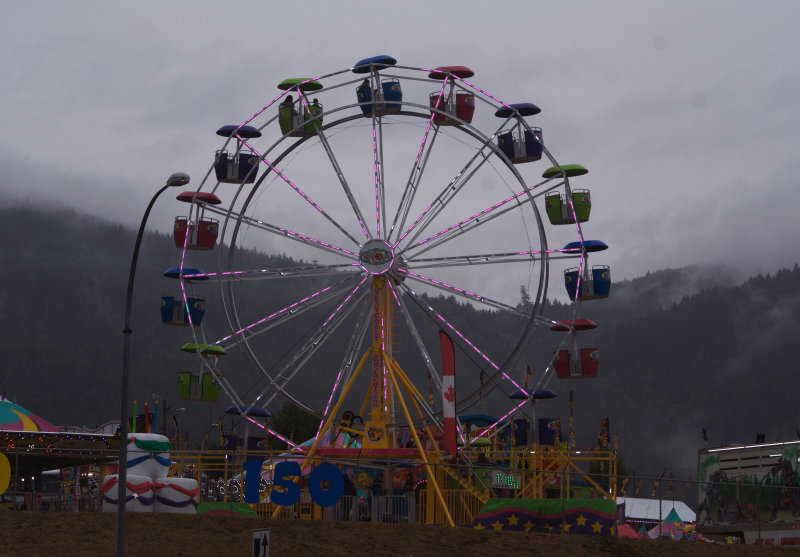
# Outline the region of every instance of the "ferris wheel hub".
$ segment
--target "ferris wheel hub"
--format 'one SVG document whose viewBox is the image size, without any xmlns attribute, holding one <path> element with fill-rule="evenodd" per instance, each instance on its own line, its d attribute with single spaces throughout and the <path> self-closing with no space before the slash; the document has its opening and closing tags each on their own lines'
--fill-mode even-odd
<svg viewBox="0 0 800 557">
<path fill-rule="evenodd" d="M 364 244 L 359 254 L 359 262 L 362 269 L 367 272 L 373 275 L 381 275 L 386 273 L 393 268 L 395 261 L 395 254 L 392 245 L 381 239 L 373 239 Z"/>
</svg>

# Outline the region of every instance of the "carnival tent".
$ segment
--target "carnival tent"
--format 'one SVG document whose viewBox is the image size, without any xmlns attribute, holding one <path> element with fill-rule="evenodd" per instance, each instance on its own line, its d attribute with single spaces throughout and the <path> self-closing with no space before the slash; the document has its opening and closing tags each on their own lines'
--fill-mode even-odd
<svg viewBox="0 0 800 557">
<path fill-rule="evenodd" d="M 625 522 L 644 523 L 649 526 L 658 524 L 659 521 L 665 521 L 672 512 L 675 512 L 680 521 L 685 523 L 690 522 L 695 522 L 697 514 L 682 501 L 665 499 L 663 500 L 642 498 L 624 497 L 617 497 L 617 504 L 625 504 Z"/>
<path fill-rule="evenodd" d="M 683 523 L 667 522 L 665 521 L 648 531 L 648 537 L 652 539 L 660 537 L 665 537 L 677 540 L 683 539 Z"/>
<path fill-rule="evenodd" d="M 62 429 L 19 405 L 9 400 L 4 396 L 0 396 L 0 431 L 50 432 L 58 432 Z"/>
<path fill-rule="evenodd" d="M 621 524 L 617 529 L 617 535 L 619 538 L 623 538 L 638 539 L 642 537 L 639 533 L 636 532 L 630 524 Z"/>
</svg>

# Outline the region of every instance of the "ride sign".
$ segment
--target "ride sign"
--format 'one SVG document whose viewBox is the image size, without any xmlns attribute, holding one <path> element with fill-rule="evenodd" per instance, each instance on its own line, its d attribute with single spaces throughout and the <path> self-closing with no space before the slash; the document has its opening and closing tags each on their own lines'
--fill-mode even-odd
<svg viewBox="0 0 800 557">
<path fill-rule="evenodd" d="M 344 478 L 340 469 L 333 464 L 325 462 L 315 467 L 308 477 L 308 485 L 309 493 L 313 502 L 322 507 L 329 507 L 335 505 L 342 497 L 344 490 Z M 299 463 L 292 461 L 278 462 L 275 467 L 273 477 L 273 489 L 270 497 L 272 502 L 281 506 L 292 506 L 300 500 L 300 489 L 297 483 L 290 478 L 303 476 Z M 263 465 L 264 460 L 250 460 L 241 465 L 245 473 L 245 482 L 244 499 L 245 503 L 252 504 L 259 502 L 260 471 Z M 274 488 L 279 487 L 280 491 Z"/>
</svg>

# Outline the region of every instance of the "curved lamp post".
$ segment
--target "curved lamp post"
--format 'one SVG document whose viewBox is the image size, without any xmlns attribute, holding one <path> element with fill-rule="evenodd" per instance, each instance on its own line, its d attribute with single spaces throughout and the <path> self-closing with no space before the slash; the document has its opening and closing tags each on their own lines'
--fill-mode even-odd
<svg viewBox="0 0 800 557">
<path fill-rule="evenodd" d="M 120 437 L 118 483 L 117 532 L 117 544 L 116 555 L 120 557 L 124 556 L 124 540 L 127 479 L 127 448 L 128 426 L 128 391 L 130 352 L 131 316 L 134 280 L 140 247 L 146 223 L 152 208 L 157 198 L 166 190 L 171 187 L 183 186 L 188 183 L 190 179 L 187 173 L 173 173 L 167 180 L 165 185 L 157 191 L 150 201 L 143 215 L 134 247 L 128 281 L 125 314 L 123 359 L 121 396 L 120 419 Z"/>
</svg>

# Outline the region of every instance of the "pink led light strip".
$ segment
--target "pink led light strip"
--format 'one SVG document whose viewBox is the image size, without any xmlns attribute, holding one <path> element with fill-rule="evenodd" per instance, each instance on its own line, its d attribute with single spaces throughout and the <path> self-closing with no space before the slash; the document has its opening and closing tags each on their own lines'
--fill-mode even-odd
<svg viewBox="0 0 800 557">
<path fill-rule="evenodd" d="M 400 301 L 395 288 L 394 287 L 390 279 L 387 283 L 398 307 L 402 308 Z M 459 429 L 457 429 L 458 434 L 462 441 L 462 443 L 465 443 L 465 437 L 463 432 Z M 423 353 L 423 359 L 430 360 L 429 355 Z"/>
<path fill-rule="evenodd" d="M 357 207 L 356 203 L 344 179 L 340 168 L 335 161 L 326 139 L 320 128 L 318 134 L 325 149 L 334 165 L 334 169 L 338 176 L 348 198 L 356 214 L 357 219 L 366 238 L 371 238 L 361 214 Z M 304 106 L 306 113 L 310 116 L 311 112 L 307 102 L 307 97 L 298 89 L 300 99 Z M 357 244 L 359 243 L 334 221 L 328 217 L 331 222 Z M 375 145 L 375 133 L 373 129 L 373 141 Z M 274 167 L 265 160 L 265 161 L 272 169 Z M 377 227 L 380 228 L 380 223 Z"/>
<path fill-rule="evenodd" d="M 392 232 L 404 206 L 408 207 L 400 223 L 400 228 L 402 229 L 408 210 L 411 206 L 416 191 L 416 187 L 411 188 L 413 184 L 419 180 L 414 178 L 415 171 L 419 166 L 420 160 L 426 144 L 431 129 L 435 118 L 435 113 L 431 113 L 425 132 L 416 157 L 409 182 L 397 210 L 392 227 Z M 443 93 L 444 84 L 440 90 L 440 99 Z M 406 202 L 407 195 L 409 191 L 413 192 L 408 199 Z"/>
<path fill-rule="evenodd" d="M 480 156 L 490 143 L 486 142 L 475 154 L 450 182 L 446 188 L 435 198 L 434 203 L 430 204 L 406 231 L 402 235 L 398 240 L 395 246 L 401 242 L 417 227 L 433 208 L 434 204 L 439 203 L 437 215 L 441 212 L 446 205 L 450 203 L 461 190 L 467 182 L 487 159 L 485 155 L 482 162 L 479 162 L 477 168 L 469 173 L 465 181 L 460 181 L 465 173 L 470 167 Z M 430 218 L 420 229 L 415 238 L 430 224 Z"/>
<path fill-rule="evenodd" d="M 485 299 L 483 296 L 434 279 L 426 276 L 420 275 L 411 271 L 406 271 L 408 275 L 421 281 L 430 283 L 451 291 L 454 291 L 473 300 L 481 301 Z"/>
<path fill-rule="evenodd" d="M 331 406 L 335 394 L 338 389 L 342 379 L 346 366 L 342 364 L 336 378 L 327 403 L 323 414 L 323 418 L 320 422 L 317 432 L 316 436 L 317 438 L 320 434 L 323 426 Z M 364 329 L 362 332 L 366 331 Z"/>
<path fill-rule="evenodd" d="M 511 109 L 510 105 L 507 104 L 498 98 L 461 78 L 455 75 L 447 74 L 445 81 L 449 78 L 451 78 L 459 81 L 475 91 L 491 99 L 507 108 Z M 396 245 L 400 243 L 419 223 L 432 208 L 432 205 L 426 208 L 424 212 L 420 216 L 398 240 Z M 433 72 L 438 70 L 423 69 L 423 71 Z M 438 106 L 438 100 L 437 102 L 437 108 Z"/>
<path fill-rule="evenodd" d="M 484 254 L 467 255 L 447 257 L 409 259 L 408 264 L 415 264 L 417 268 L 428 267 L 440 267 L 466 265 L 509 263 L 519 261 L 536 260 L 535 256 L 540 255 L 559 253 L 567 254 L 580 253 L 582 248 L 560 248 L 558 249 L 538 250 Z M 504 260 L 500 258 L 516 258 L 523 255 L 526 258 L 521 260 L 513 259 L 508 259 Z M 409 272 L 406 270 L 398 269 L 399 272 Z M 420 263 L 429 263 L 421 267 Z M 441 265 L 435 265 L 431 263 L 441 263 Z"/>
<path fill-rule="evenodd" d="M 360 267 L 359 263 L 350 263 L 348 264 L 322 266 L 294 269 L 271 269 L 251 270 L 229 271 L 218 273 L 187 274 L 184 278 L 191 279 L 196 279 L 204 277 L 210 278 L 215 277 L 225 278 L 232 277 L 241 277 L 245 275 L 268 275 L 263 278 L 268 279 L 278 277 L 284 277 L 288 278 L 302 276 L 306 273 L 317 275 L 322 273 L 314 273 L 317 271 L 329 269 L 333 275 L 336 269 L 341 269 L 349 267 Z"/>
<path fill-rule="evenodd" d="M 359 289 L 364 283 L 371 275 L 366 274 L 362 279 L 350 293 L 325 321 L 320 328 L 324 328 L 327 325 L 352 297 Z"/>
<path fill-rule="evenodd" d="M 327 416 L 327 414 L 340 381 L 345 367 L 346 366 L 342 366 L 339 371 L 332 390 L 325 410 L 324 415 Z M 364 282 L 367 277 L 365 277 L 354 289 L 344 302 L 337 309 L 334 313 L 338 312 L 343 305 L 351 298 Z M 318 430 L 318 434 L 321 429 L 323 422 L 321 422 Z M 331 318 L 334 316 L 332 314 Z"/>
<path fill-rule="evenodd" d="M 302 448 L 288 439 L 284 437 L 279 433 L 271 429 L 266 428 L 263 424 L 259 423 L 249 416 L 246 416 L 246 419 L 262 429 L 266 429 L 269 434 L 277 438 L 295 450 L 302 450 Z"/>
<path fill-rule="evenodd" d="M 466 344 L 470 347 L 478 354 L 493 368 L 497 371 L 507 380 L 518 389 L 522 389 L 522 387 L 505 372 L 501 370 L 497 364 L 496 364 L 464 335 L 457 329 L 439 313 L 428 304 L 425 304 L 432 313 L 448 328 L 452 331 Z M 411 288 L 404 284 L 403 288 L 416 298 L 423 302 L 419 297 Z"/>
<path fill-rule="evenodd" d="M 214 343 L 218 345 L 236 336 L 240 335 L 246 331 L 250 331 L 254 328 L 278 317 L 308 301 L 313 299 L 324 293 L 331 291 L 336 285 L 331 285 L 304 298 L 290 305 L 285 307 L 280 310 L 265 317 L 221 339 Z"/>
<path fill-rule="evenodd" d="M 307 202 L 330 222 L 335 226 L 351 240 L 356 244 L 360 243 L 337 222 L 309 196 L 304 192 L 276 167 L 265 158 L 253 147 L 245 139 L 241 138 L 239 139 L 258 156 L 259 156 L 264 163 L 287 184 Z M 368 236 L 365 225 L 359 220 L 363 231 Z"/>
<path fill-rule="evenodd" d="M 411 247 L 417 247 L 444 234 L 460 228 L 464 225 L 477 220 L 489 214 L 512 201 L 516 200 L 532 191 L 533 188 L 522 191 L 495 204 L 447 228 L 416 243 Z"/>
<path fill-rule="evenodd" d="M 380 174 L 378 157 L 377 132 L 374 117 L 373 120 L 373 128 L 372 132 L 373 150 L 374 180 L 376 207 L 376 237 L 381 238 L 381 208 L 380 203 L 381 199 L 380 184 Z"/>
<path fill-rule="evenodd" d="M 488 436 L 489 432 L 494 430 L 499 424 L 505 420 L 520 408 L 528 401 L 525 399 L 512 408 L 509 412 L 497 420 L 495 423 L 488 427 L 482 432 L 469 441 L 469 444 L 472 444 L 479 439 L 484 436 Z"/>
</svg>

